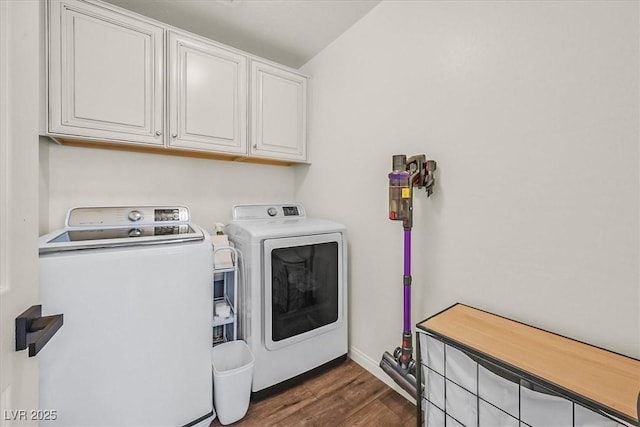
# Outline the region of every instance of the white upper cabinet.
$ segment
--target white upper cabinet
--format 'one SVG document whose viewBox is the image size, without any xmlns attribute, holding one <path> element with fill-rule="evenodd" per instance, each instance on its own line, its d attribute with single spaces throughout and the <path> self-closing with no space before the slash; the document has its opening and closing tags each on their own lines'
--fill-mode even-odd
<svg viewBox="0 0 640 427">
<path fill-rule="evenodd" d="M 256 156 L 291 160 L 306 162 L 306 104 L 307 78 L 295 72 L 256 60 L 251 60 L 251 148 L 250 153 Z"/>
<path fill-rule="evenodd" d="M 168 143 L 170 147 L 230 153 L 247 154 L 247 57 L 199 38 L 173 31 L 168 31 L 169 50 L 168 75 L 169 79 L 168 108 L 170 125 Z"/>
<path fill-rule="evenodd" d="M 131 15 L 121 14 L 97 4 L 92 4 L 71 0 L 55 0 L 49 2 L 49 61 L 48 132 L 62 137 L 71 136 L 115 140 L 121 143 L 141 143 L 147 145 L 163 145 L 163 66 L 163 28 Z"/>
<path fill-rule="evenodd" d="M 307 78 L 289 68 L 257 59 L 243 52 L 166 25 L 99 0 L 48 0 L 47 60 L 47 135 L 64 144 L 115 147 L 129 150 L 283 164 L 307 162 L 306 143 L 306 104 Z"/>
</svg>

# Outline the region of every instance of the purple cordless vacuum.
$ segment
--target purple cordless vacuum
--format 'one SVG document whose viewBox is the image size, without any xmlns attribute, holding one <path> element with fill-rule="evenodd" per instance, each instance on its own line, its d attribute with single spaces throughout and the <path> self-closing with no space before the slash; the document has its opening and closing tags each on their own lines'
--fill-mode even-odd
<svg viewBox="0 0 640 427">
<path fill-rule="evenodd" d="M 402 345 L 396 348 L 392 356 L 389 352 L 384 352 L 380 366 L 400 387 L 415 397 L 417 388 L 415 372 L 416 368 L 413 353 L 411 325 L 411 238 L 413 202 L 413 188 L 425 188 L 428 197 L 432 194 L 436 167 L 436 162 L 432 160 L 426 160 L 426 155 L 418 155 L 407 158 L 406 155 L 393 155 L 393 170 L 389 175 L 389 219 L 403 222 L 404 234 L 404 273 L 403 277 L 404 299 L 404 316 L 402 340 Z"/>
</svg>

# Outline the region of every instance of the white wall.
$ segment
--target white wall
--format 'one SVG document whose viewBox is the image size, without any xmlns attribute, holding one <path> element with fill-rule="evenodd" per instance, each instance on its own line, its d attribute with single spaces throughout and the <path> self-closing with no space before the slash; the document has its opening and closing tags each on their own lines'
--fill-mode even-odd
<svg viewBox="0 0 640 427">
<path fill-rule="evenodd" d="M 402 225 L 387 219 L 387 178 L 393 154 L 425 154 L 438 161 L 437 186 L 430 200 L 422 193 L 416 194 L 413 239 L 413 323 L 417 322 L 459 301 L 629 355 L 640 357 L 639 192 L 639 2 L 602 1 L 491 2 L 385 1 L 301 69 L 310 75 L 310 142 L 313 166 L 297 168 L 297 198 L 313 214 L 345 222 L 350 234 L 350 345 L 355 358 L 375 372 L 382 352 L 399 346 L 402 328 Z"/>
<path fill-rule="evenodd" d="M 40 146 L 41 189 L 48 188 L 47 192 L 41 190 L 41 216 L 48 216 L 47 226 L 41 224 L 40 234 L 63 227 L 66 213 L 71 207 L 80 206 L 138 205 L 187 205 L 190 209 L 194 222 L 213 232 L 215 223 L 229 221 L 232 205 L 241 203 L 290 202 L 294 199 L 294 169 L 290 167 L 276 166 L 118 151 L 63 146 L 55 144 L 47 139 Z"/>
</svg>

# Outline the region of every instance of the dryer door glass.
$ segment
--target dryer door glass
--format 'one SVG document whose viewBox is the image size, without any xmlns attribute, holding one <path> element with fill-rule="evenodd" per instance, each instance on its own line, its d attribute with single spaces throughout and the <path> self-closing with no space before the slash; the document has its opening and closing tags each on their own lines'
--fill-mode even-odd
<svg viewBox="0 0 640 427">
<path fill-rule="evenodd" d="M 277 342 L 313 330 L 332 323 L 338 321 L 338 242 L 328 242 L 317 244 L 276 249 L 272 250 L 271 267 L 272 272 L 271 289 L 272 319 L 272 341 Z"/>
<path fill-rule="evenodd" d="M 264 240 L 264 254 L 263 299 L 264 342 L 267 350 L 276 350 L 325 333 L 342 325 L 345 320 L 343 311 L 344 295 L 344 241 L 341 233 L 329 233 L 316 235 L 295 236 Z"/>
</svg>

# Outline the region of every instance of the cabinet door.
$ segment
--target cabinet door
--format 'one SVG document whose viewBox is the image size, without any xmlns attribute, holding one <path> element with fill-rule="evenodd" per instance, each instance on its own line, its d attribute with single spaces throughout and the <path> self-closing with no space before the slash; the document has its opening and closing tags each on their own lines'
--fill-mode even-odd
<svg viewBox="0 0 640 427">
<path fill-rule="evenodd" d="M 251 154 L 258 156 L 298 161 L 306 161 L 306 101 L 307 81 L 306 77 L 278 67 L 257 61 L 252 61 L 251 122 Z"/>
<path fill-rule="evenodd" d="M 48 130 L 52 134 L 93 139 L 114 140 L 123 143 L 163 144 L 163 28 L 108 7 L 71 0 L 51 0 L 49 6 L 48 57 L 49 61 L 48 88 L 49 101 Z"/>
<path fill-rule="evenodd" d="M 169 90 L 168 97 L 170 128 L 169 145 L 174 148 L 181 148 L 230 153 L 246 153 L 247 115 L 247 57 L 190 35 L 169 31 Z"/>
</svg>

